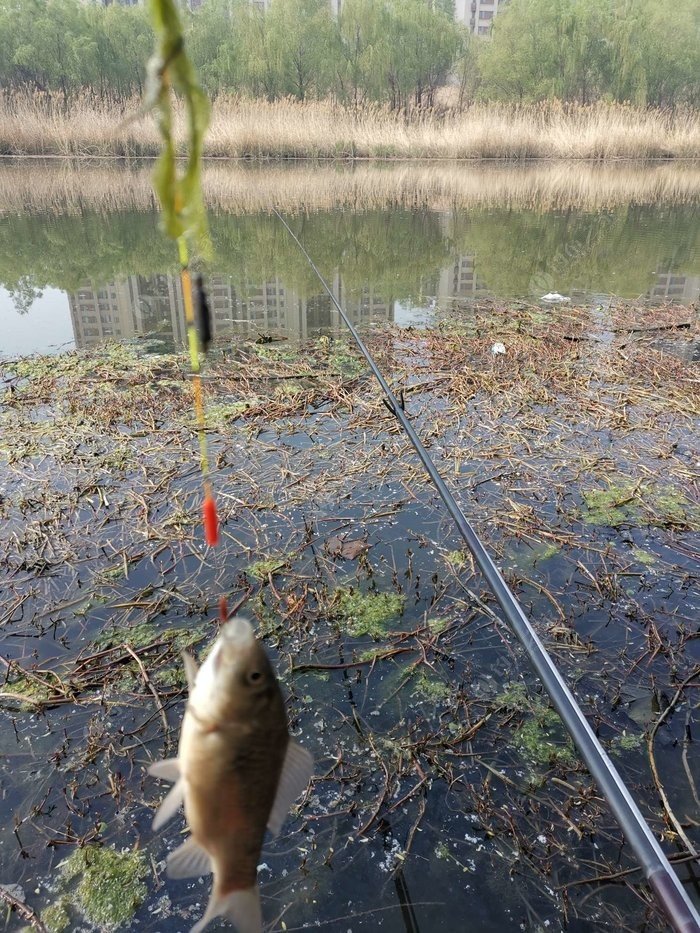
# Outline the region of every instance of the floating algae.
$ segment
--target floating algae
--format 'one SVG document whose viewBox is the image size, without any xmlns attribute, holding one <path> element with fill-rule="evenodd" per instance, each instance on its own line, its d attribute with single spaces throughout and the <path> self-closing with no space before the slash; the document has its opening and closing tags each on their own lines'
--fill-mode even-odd
<svg viewBox="0 0 700 933">
<path fill-rule="evenodd" d="M 610 750 L 612 754 L 620 755 L 624 752 L 639 749 L 644 743 L 645 739 L 643 733 L 633 733 L 623 732 L 622 734 L 615 737 L 610 744 Z"/>
<path fill-rule="evenodd" d="M 69 899 L 65 895 L 56 902 L 50 905 L 43 910 L 41 914 L 41 918 L 44 924 L 51 933 L 62 933 L 70 927 L 71 919 L 68 910 L 70 903 Z"/>
<path fill-rule="evenodd" d="M 610 483 L 606 489 L 588 490 L 583 493 L 585 508 L 581 518 L 584 524 L 617 527 L 622 525 L 663 527 L 669 525 L 686 527 L 692 530 L 700 528 L 700 510 L 695 506 L 682 494 L 670 488 L 661 489 L 657 486 L 629 481 L 616 483 Z"/>
<path fill-rule="evenodd" d="M 434 677 L 428 676 L 425 672 L 421 672 L 414 681 L 411 695 L 420 700 L 438 703 L 444 702 L 449 698 L 452 693 L 450 686 Z"/>
<path fill-rule="evenodd" d="M 456 550 L 447 553 L 445 556 L 445 560 L 455 569 L 461 569 L 467 566 L 468 560 L 468 556 L 466 550 Z"/>
<path fill-rule="evenodd" d="M 248 575 L 261 582 L 267 580 L 270 575 L 278 572 L 284 568 L 288 563 L 288 558 L 284 555 L 272 555 L 259 560 L 249 565 L 246 571 Z"/>
<path fill-rule="evenodd" d="M 405 600 L 403 596 L 395 593 L 362 593 L 339 588 L 336 592 L 337 603 L 334 607 L 334 616 L 347 623 L 347 630 L 354 638 L 368 635 L 378 641 L 386 632 L 390 623 L 400 615 L 403 610 Z"/>
<path fill-rule="evenodd" d="M 512 683 L 494 700 L 499 706 L 526 714 L 525 719 L 513 734 L 513 743 L 521 752 L 528 762 L 534 765 L 555 766 L 575 766 L 577 759 L 573 744 L 567 734 L 560 716 L 541 698 L 530 694 L 522 683 Z"/>
<path fill-rule="evenodd" d="M 128 922 L 147 895 L 147 888 L 143 880 L 149 872 L 144 852 L 118 852 L 113 847 L 88 846 L 76 849 L 60 866 L 62 887 L 67 888 L 73 880 L 80 879 L 74 892 L 78 906 L 88 920 L 107 929 L 113 929 Z"/>
<path fill-rule="evenodd" d="M 15 671 L 2 685 L 0 692 L 0 704 L 7 703 L 29 709 L 34 709 L 40 706 L 48 700 L 51 694 L 49 687 L 23 673 Z"/>
</svg>

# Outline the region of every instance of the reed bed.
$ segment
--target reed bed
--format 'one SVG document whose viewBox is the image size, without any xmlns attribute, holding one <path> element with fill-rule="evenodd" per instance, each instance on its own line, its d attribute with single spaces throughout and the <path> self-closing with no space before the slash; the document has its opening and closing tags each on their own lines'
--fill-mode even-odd
<svg viewBox="0 0 700 933">
<path fill-rule="evenodd" d="M 574 173 L 567 163 L 538 163 L 517 166 L 446 163 L 406 163 L 377 166 L 362 163 L 351 166 L 298 164 L 257 166 L 211 162 L 204 168 L 203 185 L 208 206 L 215 210 L 240 214 L 255 213 L 275 207 L 288 213 L 349 207 L 360 210 L 384 209 L 389 205 L 419 205 L 435 210 L 506 207 L 514 209 L 561 210 L 607 210 L 626 204 L 681 204 L 696 201 L 700 192 L 700 165 L 689 163 L 579 165 Z M 141 161 L 105 165 L 104 161 L 50 160 L 29 163 L 10 160 L 0 165 L 0 214 L 40 211 L 77 214 L 87 209 L 101 211 L 156 209 L 151 179 L 152 164 Z"/>
<path fill-rule="evenodd" d="M 327 159 L 571 159 L 584 160 L 700 158 L 700 118 L 694 110 L 671 112 L 639 109 L 624 105 L 563 106 L 555 102 L 523 108 L 492 103 L 476 105 L 461 113 L 453 109 L 401 114 L 370 105 L 354 112 L 331 101 L 298 102 L 290 100 L 270 102 L 230 97 L 216 100 L 206 143 L 206 155 L 225 158 L 272 159 L 320 158 Z M 132 156 L 157 155 L 160 140 L 151 117 L 138 118 L 139 106 L 137 100 L 123 110 L 80 99 L 64 110 L 35 98 L 20 98 L 0 103 L 0 152 L 9 155 Z"/>
</svg>

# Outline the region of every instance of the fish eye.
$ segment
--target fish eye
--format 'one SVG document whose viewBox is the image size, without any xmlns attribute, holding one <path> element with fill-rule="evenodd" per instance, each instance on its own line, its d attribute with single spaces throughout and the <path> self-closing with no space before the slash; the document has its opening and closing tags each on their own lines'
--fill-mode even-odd
<svg viewBox="0 0 700 933">
<path fill-rule="evenodd" d="M 260 682 L 262 678 L 262 674 L 259 670 L 254 670 L 248 673 L 248 681 L 252 684 L 256 684 Z"/>
</svg>

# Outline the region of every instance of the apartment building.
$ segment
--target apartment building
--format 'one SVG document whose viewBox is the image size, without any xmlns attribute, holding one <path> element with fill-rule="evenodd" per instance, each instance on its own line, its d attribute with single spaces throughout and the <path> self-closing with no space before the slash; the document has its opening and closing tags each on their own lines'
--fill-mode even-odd
<svg viewBox="0 0 700 933">
<path fill-rule="evenodd" d="M 455 0 L 455 20 L 467 26 L 473 34 L 483 37 L 489 37 L 491 30 L 491 24 L 499 8 L 503 6 L 507 0 Z M 125 6 L 138 4 L 144 0 L 83 0 L 83 2 L 93 2 L 99 5 L 109 6 L 113 1 Z M 264 13 L 269 9 L 274 0 L 250 0 L 251 5 Z M 336 18 L 339 14 L 344 0 L 328 0 L 331 11 Z M 199 9 L 207 0 L 181 0 L 193 11 Z"/>
<path fill-rule="evenodd" d="M 501 6 L 503 7 L 505 0 L 455 0 L 455 19 L 466 26 L 472 33 L 481 37 L 486 37 L 490 36 L 493 20 Z"/>
<path fill-rule="evenodd" d="M 649 296 L 656 301 L 663 302 L 663 301 L 676 302 L 680 304 L 688 304 L 700 299 L 700 276 L 689 276 L 681 274 L 672 274 L 664 272 L 657 272 L 655 278 L 655 285 L 649 292 Z"/>
</svg>

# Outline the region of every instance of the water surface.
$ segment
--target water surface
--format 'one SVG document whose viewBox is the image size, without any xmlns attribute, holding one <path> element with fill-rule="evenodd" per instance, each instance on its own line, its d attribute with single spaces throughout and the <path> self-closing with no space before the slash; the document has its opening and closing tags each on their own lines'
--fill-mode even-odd
<svg viewBox="0 0 700 933">
<path fill-rule="evenodd" d="M 572 178 L 569 196 L 559 175 L 532 180 L 526 171 L 463 171 L 463 175 L 414 180 L 424 187 L 412 203 L 408 182 L 376 169 L 376 176 L 356 178 L 356 209 L 349 208 L 349 193 L 331 210 L 332 177 L 319 180 L 318 202 L 326 209 L 293 211 L 295 188 L 309 202 L 308 182 L 289 170 L 284 203 L 299 234 L 337 296 L 357 323 L 392 321 L 421 324 L 454 299 L 490 297 L 536 301 L 550 292 L 593 304 L 611 297 L 690 304 L 700 296 L 700 242 L 697 201 L 688 182 L 677 192 L 665 174 L 663 187 L 653 173 L 646 188 L 643 175 L 598 177 L 603 196 L 597 197 L 593 175 L 583 196 Z M 173 247 L 160 233 L 157 213 L 147 191 L 147 170 L 114 172 L 105 179 L 83 170 L 89 195 L 80 200 L 80 170 L 52 177 L 49 191 L 41 167 L 34 168 L 38 184 L 32 200 L 32 169 L 0 166 L 0 186 L 15 194 L 24 184 L 26 208 L 0 213 L 0 305 L 3 353 L 51 352 L 71 338 L 78 347 L 155 332 L 174 344 L 183 342 L 184 312 Z M 245 200 L 245 189 L 231 191 L 217 174 L 210 185 L 212 254 L 207 270 L 216 336 L 260 330 L 302 337 L 340 326 L 328 298 L 275 217 Z M 269 174 L 251 173 L 249 181 L 280 201 L 279 168 Z M 351 183 L 353 173 L 337 174 L 339 189 Z M 44 326 L 49 307 L 53 309 L 50 327 Z M 139 209 L 119 207 L 137 202 Z"/>
<path fill-rule="evenodd" d="M 273 928 L 369 931 L 543 930 L 663 929 L 642 891 L 608 877 L 635 864 L 479 577 L 345 338 L 334 310 L 277 220 L 263 209 L 264 191 L 284 210 L 353 320 L 362 324 L 452 489 L 540 631 L 658 835 L 667 831 L 649 772 L 644 733 L 698 665 L 697 420 L 692 311 L 666 309 L 698 300 L 700 284 L 698 207 L 683 173 L 440 172 L 252 172 L 208 171 L 213 253 L 206 271 L 217 342 L 207 366 L 210 451 L 223 526 L 222 547 L 205 554 L 199 528 L 200 482 L 185 354 L 183 305 L 173 246 L 161 236 L 146 171 L 27 169 L 0 165 L 0 354 L 5 358 L 0 443 L 2 656 L 22 667 L 68 678 L 78 693 L 37 714 L 6 701 L 2 709 L 0 881 L 21 884 L 37 909 L 55 900 L 63 856 L 90 840 L 149 853 L 148 895 L 132 928 L 170 933 L 188 929 L 201 914 L 210 882 L 165 883 L 161 858 L 181 840 L 179 822 L 154 837 L 149 822 L 162 790 L 143 773 L 146 763 L 173 750 L 184 702 L 173 633 L 205 643 L 215 631 L 216 598 L 249 596 L 246 608 L 264 632 L 289 700 L 290 720 L 317 761 L 317 781 L 279 840 L 265 846 L 260 871 L 265 916 Z M 656 737 L 657 762 L 673 806 L 696 841 L 699 817 L 685 766 L 698 773 L 697 708 L 682 694 Z M 401 596 L 404 606 L 377 641 L 334 614 L 334 594 L 348 590 Z M 685 325 L 662 349 L 615 309 L 617 296 L 653 305 L 641 326 Z M 138 670 L 121 645 L 141 650 L 166 709 L 168 734 Z M 75 344 L 89 355 L 21 363 L 28 352 L 57 353 Z M 362 558 L 339 557 L 337 539 L 367 544 Z M 548 309 L 541 296 L 554 290 L 572 300 Z M 693 896 L 699 893 L 692 866 L 679 869 Z M 261 558 L 277 568 L 261 574 Z"/>
</svg>

